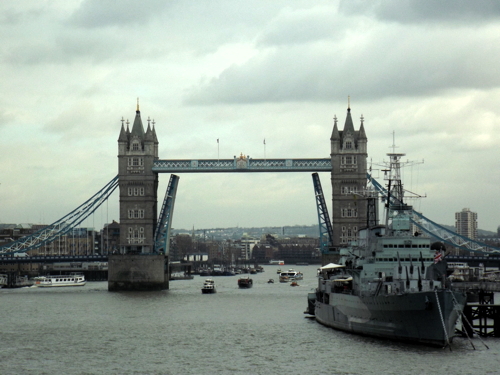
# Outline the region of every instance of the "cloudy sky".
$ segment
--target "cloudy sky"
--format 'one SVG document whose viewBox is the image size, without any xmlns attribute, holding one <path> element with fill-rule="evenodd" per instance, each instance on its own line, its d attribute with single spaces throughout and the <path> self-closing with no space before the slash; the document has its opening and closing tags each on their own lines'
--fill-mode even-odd
<svg viewBox="0 0 500 375">
<path fill-rule="evenodd" d="M 226 0 L 207 1 L 127 0 L 24 0 L 0 2 L 0 73 L 2 77 L 0 100 L 0 223 L 53 223 L 92 196 L 117 174 L 117 142 L 122 118 L 133 120 L 138 96 L 144 124 L 148 116 L 155 120 L 161 159 L 230 159 L 241 153 L 254 158 L 329 158 L 331 131 L 335 114 L 343 127 L 349 95 L 355 127 L 364 115 L 369 157 L 375 171 L 394 142 L 414 165 L 405 171 L 406 187 L 427 197 L 414 204 L 424 215 L 441 224 L 454 225 L 454 213 L 466 207 L 478 213 L 478 228 L 495 231 L 500 222 L 499 206 L 500 120 L 500 2 L 483 0 L 415 0 L 327 1 L 293 0 L 254 1 Z M 262 174 L 181 174 L 173 221 L 174 228 L 206 228 L 240 226 L 310 225 L 318 222 L 311 173 Z M 118 219 L 118 193 L 83 225 L 99 227 L 105 222 Z M 331 194 L 329 173 L 319 174 L 329 203 Z M 160 206 L 170 175 L 160 174 L 159 202 Z"/>
</svg>

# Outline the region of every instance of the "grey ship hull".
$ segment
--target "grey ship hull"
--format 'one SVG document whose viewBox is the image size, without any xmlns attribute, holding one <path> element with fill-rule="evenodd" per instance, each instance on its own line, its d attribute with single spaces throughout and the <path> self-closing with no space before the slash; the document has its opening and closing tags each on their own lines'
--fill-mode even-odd
<svg viewBox="0 0 500 375">
<path fill-rule="evenodd" d="M 463 310 L 466 298 L 464 294 L 447 290 L 442 290 L 437 292 L 431 291 L 410 293 L 398 295 L 371 296 L 361 297 L 349 294 L 333 293 L 318 295 L 315 305 L 315 319 L 322 324 L 334 328 L 359 334 L 442 347 L 448 345 L 454 335 L 459 312 Z"/>
</svg>

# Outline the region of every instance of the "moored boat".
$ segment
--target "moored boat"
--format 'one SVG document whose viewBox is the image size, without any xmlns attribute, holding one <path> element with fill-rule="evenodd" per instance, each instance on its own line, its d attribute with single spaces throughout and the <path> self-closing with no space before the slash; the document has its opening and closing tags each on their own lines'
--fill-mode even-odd
<svg viewBox="0 0 500 375">
<path fill-rule="evenodd" d="M 385 198 L 386 224 L 382 225 L 369 220 L 370 226 L 359 231 L 358 241 L 352 242 L 348 247 L 340 249 L 340 260 L 338 264 L 331 263 L 321 267 L 315 296 L 308 295 L 308 309 L 306 313 L 313 314 L 318 322 L 330 327 L 355 333 L 383 338 L 437 346 L 448 346 L 454 336 L 456 322 L 464 307 L 467 298 L 464 293 L 453 290 L 447 276 L 447 268 L 442 251 L 445 247 L 440 243 L 431 244 L 430 238 L 416 231 L 412 223 L 412 207 L 403 202 L 403 190 L 400 178 L 400 157 L 405 154 L 389 154 L 390 159 L 389 178 L 389 187 Z M 375 193 L 366 198 L 369 205 L 375 207 Z"/>
<path fill-rule="evenodd" d="M 239 288 L 251 288 L 253 285 L 253 281 L 251 278 L 247 277 L 242 277 L 238 279 L 238 284 Z"/>
<path fill-rule="evenodd" d="M 86 284 L 85 275 L 78 273 L 72 273 L 69 275 L 55 275 L 39 276 L 34 278 L 33 281 L 34 281 L 33 286 L 38 287 L 56 287 L 79 286 L 83 286 Z"/>
<path fill-rule="evenodd" d="M 6 274 L 0 274 L 0 288 L 5 287 L 3 286 L 7 286 L 8 282 L 8 275 Z"/>
<path fill-rule="evenodd" d="M 206 279 L 201 289 L 202 293 L 205 294 L 211 294 L 216 293 L 216 288 L 215 283 L 213 279 Z"/>
<path fill-rule="evenodd" d="M 210 270 L 204 269 L 200 271 L 199 275 L 203 277 L 203 276 L 207 277 L 205 276 L 211 276 L 211 274 Z"/>
<path fill-rule="evenodd" d="M 12 288 L 18 288 L 29 287 L 33 285 L 33 280 L 31 280 L 27 277 L 29 276 L 16 276 L 14 280 L 9 283 L 9 280 L 7 287 Z"/>
<path fill-rule="evenodd" d="M 271 265 L 284 265 L 284 261 L 282 260 L 270 260 L 269 263 Z"/>
</svg>

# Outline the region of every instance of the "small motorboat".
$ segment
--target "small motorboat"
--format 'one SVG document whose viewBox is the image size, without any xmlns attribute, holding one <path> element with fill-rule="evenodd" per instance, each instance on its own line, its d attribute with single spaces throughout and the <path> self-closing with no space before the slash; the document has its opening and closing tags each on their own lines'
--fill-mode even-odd
<svg viewBox="0 0 500 375">
<path fill-rule="evenodd" d="M 292 286 L 299 286 L 299 284 L 295 281 L 294 281 L 289 284 Z"/>
<path fill-rule="evenodd" d="M 253 285 L 253 281 L 251 278 L 247 277 L 242 277 L 238 279 L 238 284 L 239 288 L 251 288 Z"/>
<path fill-rule="evenodd" d="M 268 283 L 274 283 L 274 279 L 270 279 L 269 278 Z"/>
<path fill-rule="evenodd" d="M 203 285 L 201 290 L 203 294 L 209 294 L 216 293 L 216 289 L 214 280 L 212 279 L 206 279 Z"/>
</svg>

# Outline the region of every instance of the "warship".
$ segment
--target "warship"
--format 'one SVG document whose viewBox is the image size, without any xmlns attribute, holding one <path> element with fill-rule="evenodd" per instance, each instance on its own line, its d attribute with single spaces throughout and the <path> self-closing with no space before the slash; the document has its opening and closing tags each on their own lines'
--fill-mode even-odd
<svg viewBox="0 0 500 375">
<path fill-rule="evenodd" d="M 457 321 L 463 311 L 466 301 L 466 293 L 452 290 L 451 283 L 447 278 L 447 266 L 444 257 L 444 245 L 439 242 L 431 243 L 431 238 L 421 233 L 412 221 L 413 207 L 404 203 L 404 192 L 400 174 L 400 158 L 406 154 L 389 153 L 389 169 L 384 170 L 387 187 L 381 195 L 374 191 L 366 194 L 368 213 L 377 211 L 379 196 L 384 201 L 385 223 L 381 225 L 375 220 L 369 218 L 367 227 L 359 231 L 357 239 L 344 248 L 339 248 L 339 261 L 325 265 L 318 270 L 318 286 L 315 292 L 308 295 L 308 309 L 304 312 L 314 316 L 317 322 L 330 327 L 358 334 L 441 347 L 449 346 L 453 338 Z"/>
</svg>

